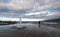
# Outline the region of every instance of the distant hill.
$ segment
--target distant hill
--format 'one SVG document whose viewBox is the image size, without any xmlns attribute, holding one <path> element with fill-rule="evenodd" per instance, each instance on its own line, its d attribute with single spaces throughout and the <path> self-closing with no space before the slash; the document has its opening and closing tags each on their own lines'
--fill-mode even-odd
<svg viewBox="0 0 60 37">
<path fill-rule="evenodd" d="M 52 24 L 60 24 L 60 18 L 54 18 L 56 19 L 51 19 L 43 21 L 41 22 L 44 23 L 44 21 L 47 25 L 47 23 Z"/>
<path fill-rule="evenodd" d="M 46 20 L 43 22 L 47 21 L 45 22 L 56 22 L 60 21 L 60 18 L 57 18 L 53 19 Z"/>
</svg>

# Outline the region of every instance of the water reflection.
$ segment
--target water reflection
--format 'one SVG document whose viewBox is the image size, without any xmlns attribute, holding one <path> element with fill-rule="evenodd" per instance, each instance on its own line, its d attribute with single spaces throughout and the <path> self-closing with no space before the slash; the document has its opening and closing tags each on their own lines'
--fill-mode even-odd
<svg viewBox="0 0 60 37">
<path fill-rule="evenodd" d="M 60 37 L 60 29 L 55 28 L 50 26 L 40 24 L 42 25 L 39 27 L 38 24 L 27 23 L 19 24 L 20 23 L 13 25 L 1 25 L 0 28 L 0 36 L 3 37 Z"/>
</svg>

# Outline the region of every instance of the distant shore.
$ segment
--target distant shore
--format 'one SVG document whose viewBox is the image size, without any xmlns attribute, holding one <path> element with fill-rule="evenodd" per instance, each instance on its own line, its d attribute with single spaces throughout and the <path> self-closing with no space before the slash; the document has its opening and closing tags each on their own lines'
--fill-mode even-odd
<svg viewBox="0 0 60 37">
<path fill-rule="evenodd" d="M 14 24 L 18 22 L 16 21 L 0 21 L 0 25 L 5 25 Z"/>
</svg>

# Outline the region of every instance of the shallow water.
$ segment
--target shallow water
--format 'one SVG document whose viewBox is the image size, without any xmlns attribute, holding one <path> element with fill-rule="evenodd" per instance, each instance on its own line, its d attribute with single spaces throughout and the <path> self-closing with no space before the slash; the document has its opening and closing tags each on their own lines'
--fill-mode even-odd
<svg viewBox="0 0 60 37">
<path fill-rule="evenodd" d="M 24 24 L 20 24 L 10 25 L 1 25 L 0 28 L 0 37 L 60 37 L 60 29 L 57 29 L 57 28 L 45 25 L 40 24 L 42 25 L 39 27 L 38 24 L 26 23 L 22 23 Z"/>
</svg>

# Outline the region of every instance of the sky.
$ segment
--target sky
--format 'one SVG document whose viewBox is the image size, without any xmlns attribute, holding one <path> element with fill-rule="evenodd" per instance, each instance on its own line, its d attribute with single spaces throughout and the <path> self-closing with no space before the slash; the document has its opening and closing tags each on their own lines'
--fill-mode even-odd
<svg viewBox="0 0 60 37">
<path fill-rule="evenodd" d="M 22 16 L 20 17 L 27 18 L 36 18 L 39 19 L 37 18 L 45 19 L 58 18 L 60 17 L 60 0 L 0 0 L 0 17 L 17 17 L 15 18 Z"/>
</svg>

